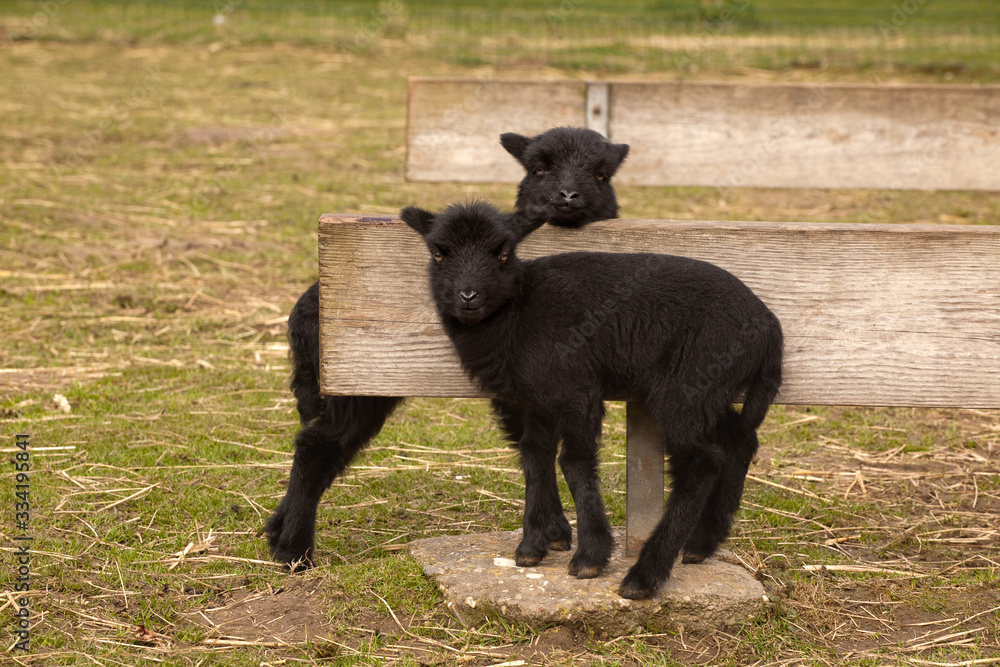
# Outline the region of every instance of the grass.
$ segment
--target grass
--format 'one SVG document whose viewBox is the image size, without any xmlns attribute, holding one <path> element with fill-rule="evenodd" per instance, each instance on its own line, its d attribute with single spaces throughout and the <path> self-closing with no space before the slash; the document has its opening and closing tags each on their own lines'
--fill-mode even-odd
<svg viewBox="0 0 1000 667">
<path fill-rule="evenodd" d="M 64 3 L 42 33 L 0 46 L 0 341 L 0 404 L 5 470 L 12 472 L 16 432 L 31 435 L 32 653 L 7 652 L 23 664 L 198 664 L 494 664 L 514 660 L 550 664 L 951 664 L 1000 658 L 998 423 L 996 412 L 777 406 L 767 420 L 731 547 L 762 579 L 772 601 L 756 620 L 703 637 L 651 633 L 607 638 L 568 628 L 536 628 L 494 620 L 465 628 L 450 616 L 437 589 L 398 547 L 422 536 L 515 529 L 520 524 L 521 476 L 480 401 L 412 399 L 323 499 L 318 538 L 319 568 L 294 576 L 269 563 L 260 528 L 284 491 L 297 419 L 288 389 L 284 315 L 316 274 L 316 218 L 323 212 L 393 212 L 413 202 L 432 208 L 475 194 L 511 207 L 514 193 L 509 185 L 408 183 L 403 179 L 406 75 L 601 76 L 616 72 L 638 77 L 674 66 L 666 50 L 647 64 L 643 50 L 592 45 L 587 52 L 516 42 L 491 56 L 466 47 L 443 55 L 423 46 L 420 37 L 434 32 L 416 23 L 357 52 L 314 35 L 307 3 L 262 22 L 249 4 L 219 33 L 208 27 L 212 12 L 181 3 L 176 11 L 147 4 L 128 11 L 110 3 Z M 653 188 L 618 188 L 623 212 L 635 217 L 994 224 L 1000 219 L 1000 198 L 986 193 Z M 696 78 L 742 80 L 941 81 L 996 82 L 996 47 L 959 45 L 953 55 L 880 52 L 869 65 L 859 64 L 865 48 L 844 47 L 842 64 L 798 68 L 791 59 L 826 52 L 725 47 L 721 38 L 700 49 Z M 623 522 L 624 409 L 610 405 L 601 479 L 613 524 Z M 0 22 L 11 36 L 38 4 L 6 3 Z M 11 592 L 15 574 L 12 558 L 4 558 L 0 587 Z M 10 508 L 2 526 L 5 554 L 17 533 Z M 5 595 L 2 636 L 13 637 L 12 604 Z M 758 3 L 757 21 L 768 22 L 771 4 Z M 54 392 L 69 400 L 68 415 L 53 403 Z"/>
<path fill-rule="evenodd" d="M 214 3 L 194 2 L 80 0 L 46 3 L 10 0 L 2 14 L 6 35 L 13 44 L 36 39 L 74 41 L 99 39 L 118 42 L 295 44 L 316 46 L 346 54 L 408 56 L 415 51 L 438 60 L 470 66 L 497 65 L 596 69 L 607 73 L 676 72 L 689 76 L 704 68 L 714 72 L 747 68 L 843 71 L 889 70 L 941 80 L 998 78 L 998 63 L 993 56 L 1000 47 L 1000 15 L 989 0 L 960 0 L 944 3 L 849 0 L 845 2 L 804 4 L 787 0 L 644 0 L 622 3 L 564 0 L 540 4 L 523 0 L 482 2 L 415 0 L 358 0 L 281 3 L 270 0 L 218 0 Z"/>
</svg>

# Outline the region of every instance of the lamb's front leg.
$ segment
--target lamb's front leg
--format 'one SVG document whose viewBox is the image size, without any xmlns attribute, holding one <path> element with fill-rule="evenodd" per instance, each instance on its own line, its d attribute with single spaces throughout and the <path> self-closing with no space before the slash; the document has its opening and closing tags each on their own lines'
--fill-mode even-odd
<svg viewBox="0 0 1000 667">
<path fill-rule="evenodd" d="M 539 492 L 547 496 L 549 510 L 551 514 L 547 522 L 546 533 L 549 549 L 563 551 L 570 549 L 572 541 L 572 530 L 565 516 L 554 471 L 556 463 L 556 453 L 553 448 L 550 460 L 542 463 L 552 469 L 553 474 L 541 476 Z M 525 432 L 525 425 L 529 415 L 517 406 L 494 398 L 492 402 L 494 413 L 505 436 L 515 449 L 520 449 L 520 442 Z"/>
<path fill-rule="evenodd" d="M 563 447 L 559 462 L 575 502 L 577 513 L 577 550 L 569 563 L 569 573 L 581 579 L 598 577 L 609 562 L 614 546 L 614 541 L 600 492 L 598 476 L 598 442 L 603 414 L 603 405 L 599 403 L 586 418 L 565 420 L 570 424 L 563 435 Z"/>
<path fill-rule="evenodd" d="M 515 562 L 521 567 L 536 566 L 547 553 L 549 547 L 565 550 L 569 548 L 569 526 L 562 511 L 555 474 L 555 462 L 558 445 L 558 437 L 554 427 L 525 415 L 523 432 L 517 445 L 525 478 L 525 508 L 523 518 L 523 537 L 515 553 Z"/>
</svg>

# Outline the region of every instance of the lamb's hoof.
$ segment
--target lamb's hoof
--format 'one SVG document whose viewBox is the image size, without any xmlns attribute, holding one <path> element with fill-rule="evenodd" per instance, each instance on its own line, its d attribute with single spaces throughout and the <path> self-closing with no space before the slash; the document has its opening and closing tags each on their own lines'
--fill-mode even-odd
<svg viewBox="0 0 1000 667">
<path fill-rule="evenodd" d="M 279 535 L 272 533 L 267 534 L 269 549 L 269 553 L 273 561 L 285 564 L 293 572 L 310 568 L 314 566 L 312 558 L 313 554 L 313 545 L 309 544 L 302 546 L 291 547 L 283 545 Z"/>
<path fill-rule="evenodd" d="M 710 556 L 686 552 L 684 552 L 682 556 L 682 564 L 698 564 L 703 562 Z"/>
<path fill-rule="evenodd" d="M 286 511 L 284 505 L 280 505 L 269 518 L 264 528 L 268 544 L 270 557 L 273 561 L 285 564 L 292 571 L 307 569 L 315 566 L 312 560 L 314 544 L 314 539 L 311 532 L 294 534 L 291 525 L 286 531 L 285 526 Z"/>
<path fill-rule="evenodd" d="M 548 545 L 549 549 L 557 551 L 566 551 L 570 550 L 571 546 L 570 540 L 565 539 L 561 539 L 556 541 L 550 541 Z"/>
<path fill-rule="evenodd" d="M 620 587 L 618 592 L 621 598 L 636 600 L 648 599 L 653 596 L 651 591 L 647 588 L 640 586 L 627 585 L 624 581 Z"/>
<path fill-rule="evenodd" d="M 581 563 L 581 558 L 576 554 L 571 560 L 568 566 L 568 574 L 579 579 L 587 579 L 599 577 L 603 571 L 604 567 L 590 563 Z"/>
<path fill-rule="evenodd" d="M 304 549 L 291 549 L 279 547 L 272 544 L 270 552 L 272 560 L 283 564 L 288 567 L 290 571 L 294 572 L 312 568 L 315 564 L 312 559 L 312 548 Z"/>
<path fill-rule="evenodd" d="M 545 532 L 548 543 L 548 548 L 557 551 L 565 551 L 571 549 L 572 531 L 563 514 L 560 511 L 550 522 Z"/>
<path fill-rule="evenodd" d="M 623 598 L 636 600 L 647 599 L 653 597 L 657 586 L 652 586 L 643 580 L 644 578 L 637 575 L 630 571 L 623 580 L 619 588 L 619 595 Z"/>
<path fill-rule="evenodd" d="M 522 543 L 517 548 L 515 552 L 515 562 L 518 567 L 533 567 L 539 565 L 548 551 L 533 548 Z"/>
</svg>

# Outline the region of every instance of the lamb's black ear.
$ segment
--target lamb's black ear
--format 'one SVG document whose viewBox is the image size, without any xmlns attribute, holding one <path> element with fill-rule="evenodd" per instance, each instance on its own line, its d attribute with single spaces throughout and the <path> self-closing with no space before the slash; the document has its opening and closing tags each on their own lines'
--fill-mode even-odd
<svg viewBox="0 0 1000 667">
<path fill-rule="evenodd" d="M 612 144 L 609 148 L 609 153 L 611 157 L 610 162 L 611 167 L 609 177 L 614 175 L 628 154 L 630 147 L 628 144 Z"/>
<path fill-rule="evenodd" d="M 435 215 L 431 212 L 414 206 L 410 206 L 401 210 L 400 215 L 403 221 L 409 226 L 418 232 L 422 236 L 426 236 L 430 231 L 433 226 Z"/>
<path fill-rule="evenodd" d="M 500 142 L 503 147 L 524 166 L 526 166 L 523 159 L 524 153 L 532 139 L 516 133 L 505 133 L 500 136 Z"/>
</svg>

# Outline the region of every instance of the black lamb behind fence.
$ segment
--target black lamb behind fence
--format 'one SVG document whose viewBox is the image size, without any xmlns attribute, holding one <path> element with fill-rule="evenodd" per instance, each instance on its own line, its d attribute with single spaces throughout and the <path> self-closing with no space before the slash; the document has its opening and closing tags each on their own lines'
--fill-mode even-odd
<svg viewBox="0 0 1000 667">
<path fill-rule="evenodd" d="M 282 563 L 309 565 L 313 556 L 316 510 L 323 493 L 352 460 L 382 428 L 387 418 L 404 398 L 395 397 L 322 396 L 319 389 L 319 285 L 317 281 L 299 299 L 288 317 L 289 356 L 292 368 L 291 390 L 296 398 L 301 428 L 294 441 L 295 454 L 286 494 L 265 526 L 272 558 Z M 575 227 L 619 215 L 617 201 L 610 180 L 628 153 L 628 145 L 611 143 L 598 133 L 588 129 L 561 127 L 531 138 L 513 133 L 501 134 L 501 144 L 525 167 L 526 175 L 519 185 L 516 209 L 528 221 Z M 548 534 L 552 549 L 570 549 L 571 529 L 563 514 L 557 486 L 553 483 L 546 491 L 550 503 L 559 509 L 550 518 Z M 494 401 L 494 408 L 509 439 L 515 444 L 521 439 L 521 418 L 510 406 Z"/>
<path fill-rule="evenodd" d="M 432 255 L 428 270 L 431 291 L 442 322 L 468 375 L 485 391 L 519 413 L 523 426 L 518 446 L 526 484 L 523 538 L 514 555 L 519 566 L 536 565 L 547 552 L 546 526 L 555 509 L 545 489 L 554 483 L 553 457 L 562 441 L 558 460 L 577 507 L 578 547 L 569 564 L 569 573 L 583 579 L 598 576 L 608 563 L 614 545 L 597 482 L 598 447 L 606 397 L 625 395 L 644 404 L 669 454 L 672 486 L 664 514 L 619 588 L 622 597 L 637 599 L 656 595 L 682 550 L 685 562 L 699 562 L 710 556 L 727 537 L 742 495 L 747 469 L 758 447 L 756 432 L 780 386 L 783 337 L 778 320 L 752 291 L 733 275 L 707 262 L 669 255 L 574 252 L 521 261 L 516 255 L 516 243 L 541 224 L 499 211 L 487 203 L 454 204 L 438 215 L 411 206 L 402 211 L 403 220 L 422 235 Z M 746 394 L 741 413 L 732 409 L 742 390 Z"/>
</svg>

